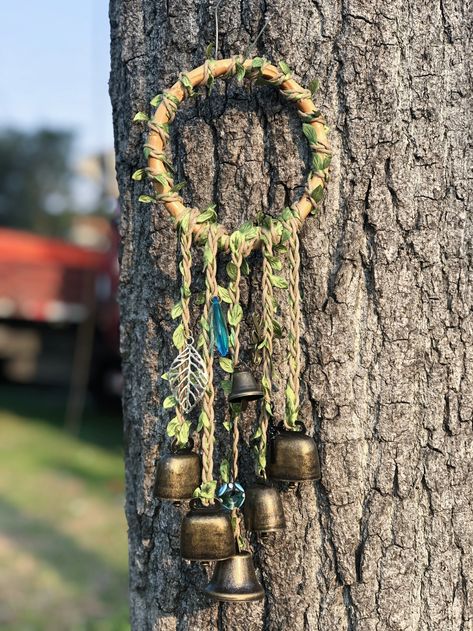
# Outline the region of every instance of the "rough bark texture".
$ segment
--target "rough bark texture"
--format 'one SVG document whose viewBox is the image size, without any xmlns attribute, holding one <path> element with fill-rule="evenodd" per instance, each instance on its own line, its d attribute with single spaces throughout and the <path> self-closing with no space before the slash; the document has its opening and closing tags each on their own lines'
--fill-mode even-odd
<svg viewBox="0 0 473 631">
<path fill-rule="evenodd" d="M 179 559 L 179 518 L 184 509 L 153 500 L 151 493 L 157 455 L 165 443 L 166 416 L 159 407 L 167 391 L 159 377 L 172 359 L 170 308 L 178 294 L 175 234 L 163 209 L 137 204 L 143 186 L 131 183 L 131 172 L 142 165 L 142 129 L 130 123 L 134 112 L 145 109 L 151 96 L 173 84 L 179 72 L 202 64 L 206 44 L 214 39 L 211 5 L 197 0 L 111 0 L 112 64 L 111 84 L 121 200 L 123 242 L 121 296 L 127 484 L 126 510 L 129 524 L 131 617 L 133 629 L 291 630 L 473 630 L 473 446 L 473 356 L 471 314 L 471 159 L 471 12 L 464 0 L 375 0 L 223 1 L 220 13 L 221 53 L 223 57 L 243 51 L 268 16 L 271 21 L 256 50 L 274 61 L 284 58 L 302 83 L 319 76 L 322 87 L 318 97 L 332 127 L 333 174 L 324 208 L 302 229 L 303 371 L 303 419 L 319 441 L 323 473 L 322 483 L 304 484 L 283 494 L 289 531 L 268 544 L 255 543 L 256 562 L 267 593 L 265 602 L 238 606 L 212 604 L 198 592 L 206 580 L 206 570 Z M 222 86 L 208 99 L 186 105 L 176 119 L 173 143 L 180 176 L 188 179 L 187 202 L 202 207 L 217 201 L 221 221 L 231 228 L 263 211 L 275 214 L 298 193 L 307 172 L 307 149 L 295 114 L 271 89 L 244 90 L 232 82 Z M 259 258 L 254 256 L 255 276 L 242 290 L 248 319 L 243 329 L 243 348 L 259 305 Z M 241 446 L 246 479 L 252 477 L 248 447 Z M 276 344 L 276 362 L 284 372 L 284 341 Z M 245 439 L 255 422 L 251 412 L 245 419 Z M 220 452 L 226 436 L 219 434 Z"/>
</svg>

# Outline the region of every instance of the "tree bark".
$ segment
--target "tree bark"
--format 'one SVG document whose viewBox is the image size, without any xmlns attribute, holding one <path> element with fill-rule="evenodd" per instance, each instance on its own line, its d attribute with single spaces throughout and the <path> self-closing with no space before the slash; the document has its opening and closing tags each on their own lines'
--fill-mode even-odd
<svg viewBox="0 0 473 631">
<path fill-rule="evenodd" d="M 243 52 L 268 17 L 271 21 L 254 51 L 276 62 L 284 58 L 303 85 L 316 76 L 322 81 L 318 100 L 332 128 L 332 175 L 323 209 L 305 222 L 301 233 L 303 334 L 302 418 L 319 443 L 323 473 L 321 482 L 303 484 L 282 494 L 289 530 L 268 543 L 253 542 L 257 567 L 266 591 L 265 602 L 235 606 L 213 604 L 198 591 L 207 583 L 207 569 L 181 561 L 179 554 L 179 521 L 184 508 L 152 499 L 156 457 L 167 444 L 165 429 L 168 418 L 160 406 L 168 391 L 160 377 L 172 361 L 170 308 L 178 295 L 177 238 L 164 209 L 136 203 L 146 186 L 131 182 L 131 173 L 143 164 L 143 129 L 130 123 L 135 112 L 146 110 L 152 96 L 173 84 L 179 73 L 202 64 L 206 45 L 213 40 L 213 5 L 195 0 L 111 0 L 110 13 L 112 32 L 111 98 L 113 103 L 123 243 L 120 292 L 126 444 L 127 514 L 129 527 L 131 620 L 133 630 L 204 629 L 259 631 L 473 630 L 473 483 L 472 474 L 473 356 L 471 314 L 471 180 L 471 14 L 467 3 L 451 0 L 427 3 L 416 0 L 326 0 L 223 1 L 220 8 L 220 57 Z M 299 194 L 308 169 L 308 153 L 296 114 L 271 88 L 246 89 L 222 80 L 212 97 L 184 105 L 173 125 L 174 158 L 180 178 L 187 179 L 186 203 L 202 208 L 216 201 L 220 220 L 230 229 L 262 212 L 276 214 Z M 254 275 L 243 288 L 244 316 L 242 348 L 248 348 L 253 313 L 259 309 L 259 257 L 253 256 Z M 243 421 L 242 464 L 245 481 L 251 480 L 252 466 L 247 441 L 255 423 L 253 411 Z M 285 340 L 274 349 L 280 387 L 284 378 Z M 223 453 L 225 432 L 219 432 L 219 454 Z M 280 388 L 276 404 L 281 414 Z"/>
</svg>

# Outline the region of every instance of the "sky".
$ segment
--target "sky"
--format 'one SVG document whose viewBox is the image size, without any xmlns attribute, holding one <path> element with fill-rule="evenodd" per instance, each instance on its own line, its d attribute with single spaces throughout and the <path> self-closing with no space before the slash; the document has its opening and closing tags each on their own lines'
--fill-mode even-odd
<svg viewBox="0 0 473 631">
<path fill-rule="evenodd" d="M 80 0 L 76 2 L 60 0 L 0 0 L 0 106 L 0 128 L 11 127 L 31 130 L 42 126 L 72 130 L 76 133 L 75 154 L 79 158 L 97 151 L 112 149 L 113 143 L 111 108 L 108 93 L 109 61 L 108 0 Z"/>
</svg>

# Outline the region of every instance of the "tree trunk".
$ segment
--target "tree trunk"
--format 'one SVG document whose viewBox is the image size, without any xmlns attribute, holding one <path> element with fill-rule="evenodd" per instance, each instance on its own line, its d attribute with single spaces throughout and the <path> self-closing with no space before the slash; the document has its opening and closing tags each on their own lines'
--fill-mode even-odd
<svg viewBox="0 0 473 631">
<path fill-rule="evenodd" d="M 207 43 L 214 41 L 213 5 L 195 0 L 111 0 L 112 62 L 111 84 L 122 217 L 121 310 L 127 486 L 126 511 L 129 525 L 131 618 L 133 630 L 169 629 L 270 630 L 473 630 L 473 497 L 472 460 L 473 356 L 471 314 L 471 220 L 466 211 L 471 197 L 471 21 L 468 4 L 458 0 L 418 1 L 276 0 L 272 3 L 223 1 L 220 7 L 220 57 L 242 53 L 268 17 L 271 21 L 254 51 L 276 62 L 284 58 L 302 84 L 320 77 L 319 102 L 330 123 L 334 157 L 326 201 L 317 216 L 308 218 L 301 232 L 303 336 L 302 418 L 319 443 L 323 472 L 321 482 L 301 484 L 282 493 L 289 530 L 267 543 L 253 541 L 257 568 L 267 594 L 263 602 L 236 606 L 213 604 L 198 591 L 206 584 L 208 569 L 179 559 L 179 524 L 184 508 L 152 499 L 157 453 L 167 447 L 165 428 L 169 416 L 160 407 L 168 391 L 160 377 L 172 360 L 170 308 L 178 295 L 177 236 L 164 209 L 136 203 L 148 186 L 131 182 L 132 171 L 143 165 L 143 128 L 131 123 L 135 111 L 146 110 L 151 97 L 173 84 L 179 73 L 202 64 Z M 230 230 L 263 211 L 274 215 L 299 195 L 308 170 L 308 153 L 295 112 L 270 88 L 248 89 L 221 79 L 212 97 L 184 104 L 173 126 L 174 158 L 180 177 L 187 179 L 186 203 L 202 208 L 216 201 L 220 220 Z M 253 312 L 259 308 L 259 257 L 253 256 L 254 276 L 242 287 L 244 316 L 242 348 L 248 348 Z M 243 420 L 242 465 L 246 482 L 251 479 L 252 466 L 247 441 L 255 423 L 252 411 Z M 276 343 L 275 362 L 284 376 L 285 340 Z M 219 434 L 220 454 L 227 439 L 224 432 Z"/>
</svg>

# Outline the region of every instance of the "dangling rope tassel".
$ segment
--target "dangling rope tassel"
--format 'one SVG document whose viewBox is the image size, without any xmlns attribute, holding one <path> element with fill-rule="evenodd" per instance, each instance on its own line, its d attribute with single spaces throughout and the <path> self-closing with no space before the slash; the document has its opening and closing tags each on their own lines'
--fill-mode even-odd
<svg viewBox="0 0 473 631">
<path fill-rule="evenodd" d="M 202 411 L 204 415 L 202 430 L 202 483 L 213 481 L 213 460 L 215 423 L 214 410 L 215 391 L 213 383 L 213 351 L 210 333 L 210 314 L 212 298 L 218 294 L 218 289 L 216 277 L 217 267 L 218 233 L 215 227 L 211 226 L 208 233 L 207 244 L 211 255 L 207 264 L 205 283 L 205 301 L 202 319 L 203 319 L 202 334 L 204 343 L 202 352 L 208 375 L 208 384 L 203 398 Z"/>
<path fill-rule="evenodd" d="M 300 304 L 299 281 L 300 259 L 298 232 L 301 222 L 297 209 L 292 207 L 293 217 L 286 222 L 286 228 L 290 231 L 291 235 L 287 243 L 289 270 L 288 278 L 289 308 L 290 317 L 288 339 L 289 365 L 289 376 L 285 394 L 286 400 L 285 425 L 292 430 L 298 418 L 300 402 L 300 364 L 301 360 L 300 349 Z"/>
<path fill-rule="evenodd" d="M 273 254 L 273 240 L 271 231 L 266 229 L 261 235 L 263 256 L 262 271 L 262 297 L 263 301 L 262 328 L 263 341 L 262 354 L 262 381 L 263 399 L 260 411 L 259 428 L 260 433 L 258 451 L 257 473 L 266 479 L 266 454 L 268 425 L 272 414 L 271 398 L 273 341 L 274 329 L 273 321 L 274 313 L 274 307 L 273 286 L 271 282 L 272 267 L 270 261 Z"/>
<path fill-rule="evenodd" d="M 242 314 L 240 302 L 240 291 L 241 269 L 243 260 L 244 238 L 237 232 L 230 237 L 231 261 L 235 267 L 235 279 L 229 284 L 228 291 L 230 296 L 231 302 L 229 313 L 231 316 L 231 328 L 230 343 L 232 347 L 233 371 L 238 365 L 240 348 L 239 337 Z M 232 476 L 233 482 L 237 481 L 238 475 L 239 427 L 240 413 L 232 413 Z M 237 542 L 237 546 L 240 551 L 241 547 L 241 518 L 237 509 L 232 510 L 232 523 L 234 530 L 234 535 Z"/>
</svg>

